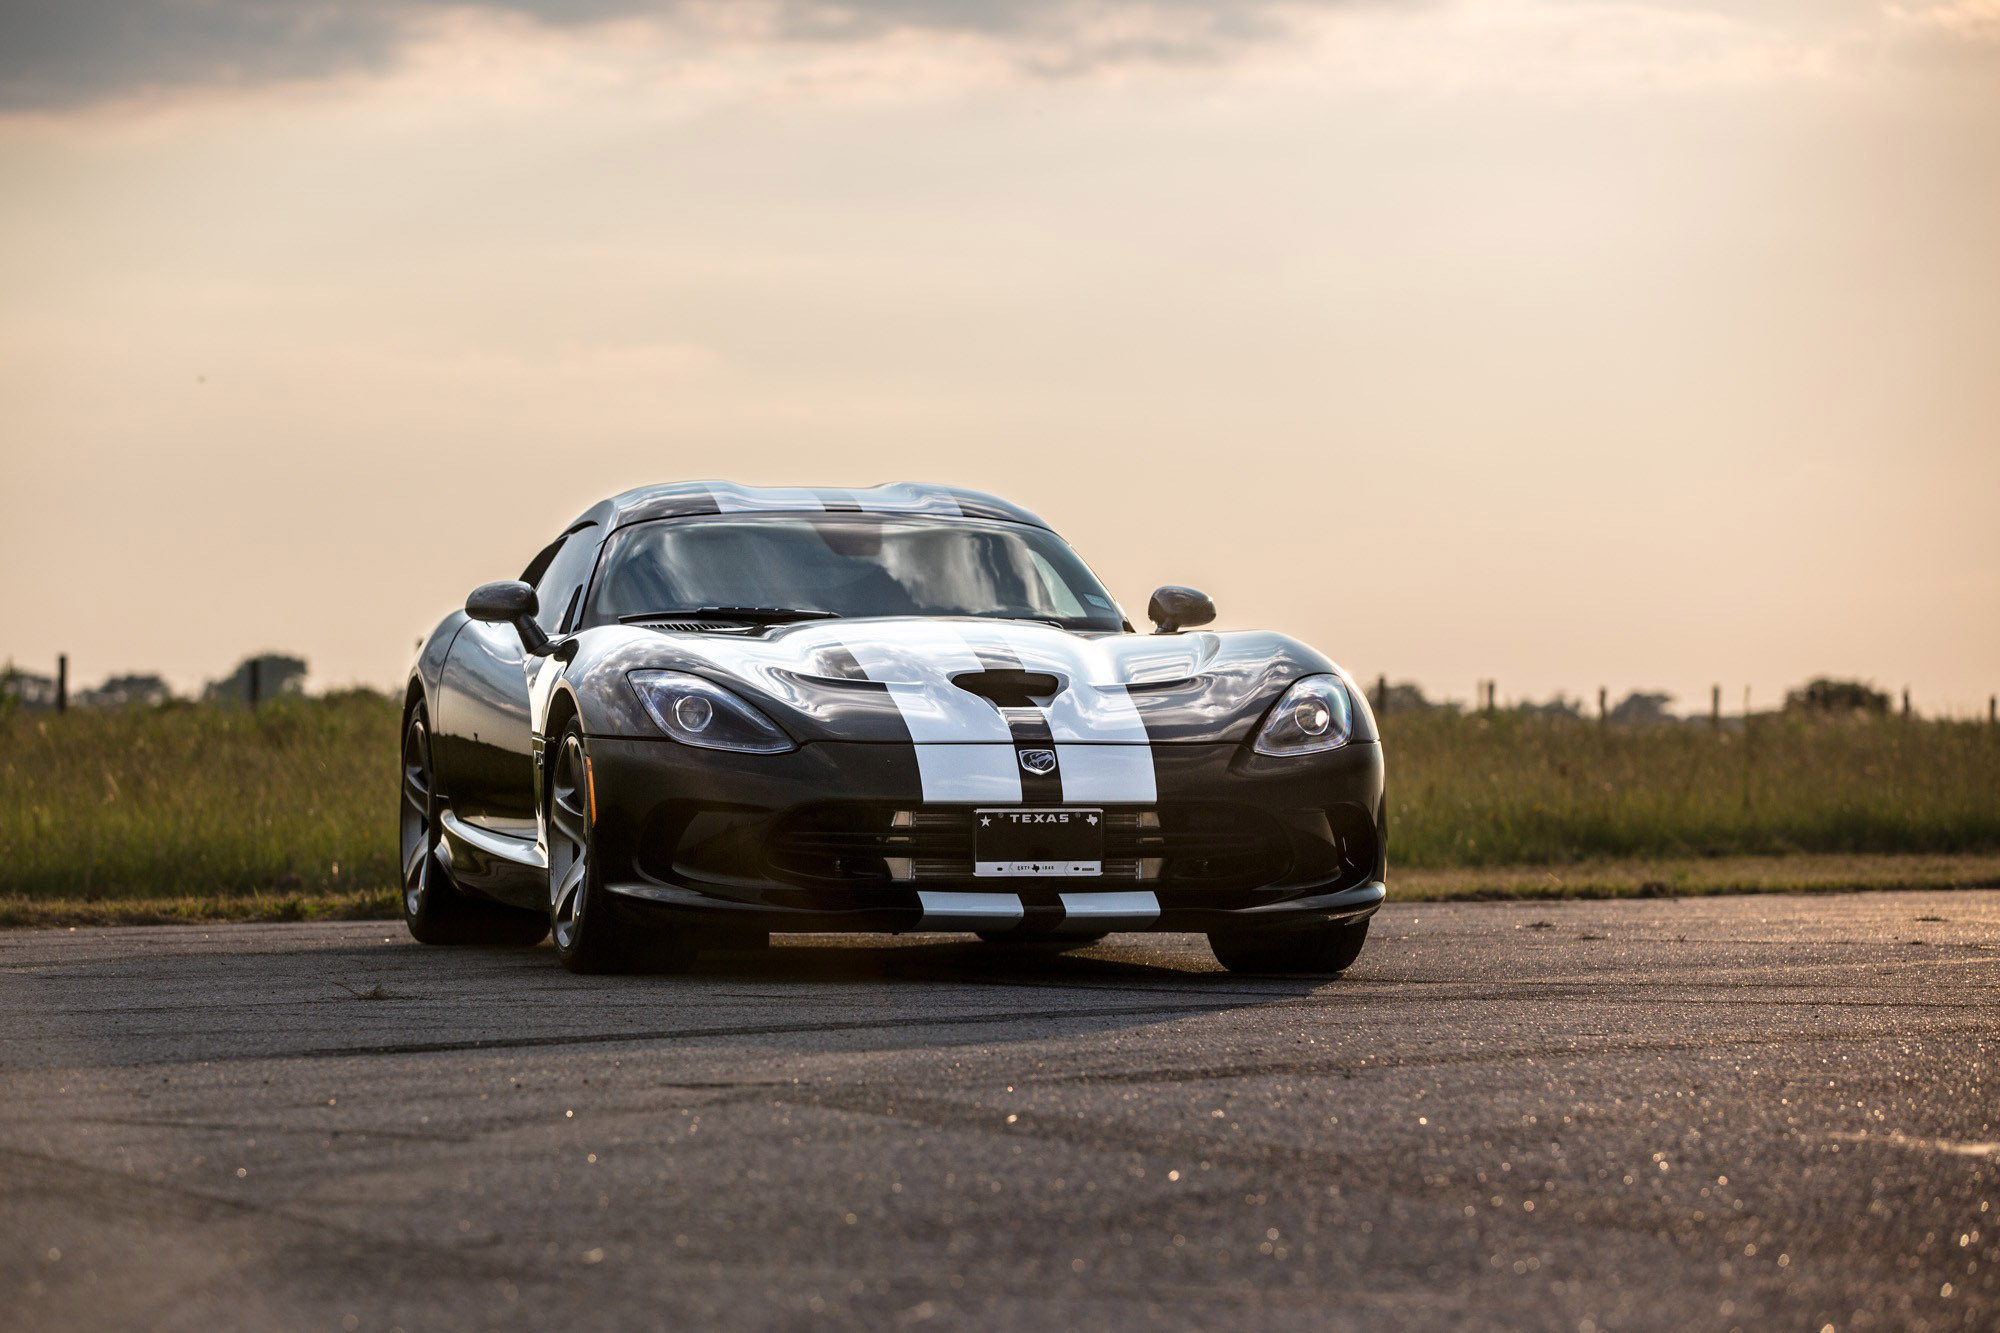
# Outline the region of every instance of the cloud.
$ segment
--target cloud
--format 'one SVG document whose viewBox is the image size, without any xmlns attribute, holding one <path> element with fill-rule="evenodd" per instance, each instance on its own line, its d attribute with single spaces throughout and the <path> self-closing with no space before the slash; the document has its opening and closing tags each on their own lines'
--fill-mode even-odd
<svg viewBox="0 0 2000 1333">
<path fill-rule="evenodd" d="M 1978 46 L 2000 46 L 2000 0 L 1944 0 L 1927 5 L 1888 5 L 1886 13 L 1896 22 L 1932 35 Z"/>
<path fill-rule="evenodd" d="M 793 43 L 860 43 L 911 33 L 983 39 L 1017 49 L 1021 67 L 1050 77 L 1113 64 L 1212 61 L 1287 32 L 1287 15 L 1340 0 L 590 0 L 10 0 L 0 8 L 0 111 L 55 110 L 187 88 L 244 87 L 383 70 L 394 65 L 422 25 L 452 15 L 510 19 L 557 30 L 624 21 Z"/>
</svg>

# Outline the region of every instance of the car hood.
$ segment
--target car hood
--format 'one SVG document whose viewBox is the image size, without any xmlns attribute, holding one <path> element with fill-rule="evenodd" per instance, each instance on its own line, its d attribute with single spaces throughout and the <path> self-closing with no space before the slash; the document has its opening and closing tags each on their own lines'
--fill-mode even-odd
<svg viewBox="0 0 2000 1333">
<path fill-rule="evenodd" d="M 589 725 L 628 734 L 654 733 L 624 676 L 635 669 L 687 671 L 736 690 L 801 739 L 949 743 L 993 739 L 1003 705 L 1039 708 L 1059 741 L 1156 744 L 1237 742 L 1246 736 L 1285 687 L 1304 675 L 1339 670 L 1332 662 L 1294 639 L 1266 631 L 1192 632 L 1169 635 L 1075 633 L 1036 622 L 965 618 L 900 617 L 807 622 L 754 631 L 609 626 L 584 631 L 570 675 Z M 1018 692 L 1035 686 L 1032 701 Z"/>
</svg>

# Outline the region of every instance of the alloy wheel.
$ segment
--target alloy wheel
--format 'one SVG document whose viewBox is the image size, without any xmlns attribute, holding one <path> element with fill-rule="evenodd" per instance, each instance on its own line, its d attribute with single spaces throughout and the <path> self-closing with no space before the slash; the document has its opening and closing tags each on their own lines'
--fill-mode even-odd
<svg viewBox="0 0 2000 1333">
<path fill-rule="evenodd" d="M 551 927 L 557 947 L 565 952 L 573 949 L 584 926 L 584 916 L 588 905 L 589 843 L 588 780 L 581 740 L 573 731 L 564 737 L 557 757 L 549 808 L 549 856 L 551 895 Z"/>
<path fill-rule="evenodd" d="M 413 711 L 406 733 L 403 751 L 402 799 L 399 819 L 403 901 L 406 914 L 413 918 L 421 915 L 430 886 L 435 856 L 435 809 L 428 729 L 422 709 Z"/>
</svg>

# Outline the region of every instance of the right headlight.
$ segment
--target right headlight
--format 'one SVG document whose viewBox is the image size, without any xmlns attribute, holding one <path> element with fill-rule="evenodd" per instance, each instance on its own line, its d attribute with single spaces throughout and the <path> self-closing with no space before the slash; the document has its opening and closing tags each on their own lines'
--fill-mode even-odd
<svg viewBox="0 0 2000 1333">
<path fill-rule="evenodd" d="M 752 753 L 778 753 L 796 748 L 792 740 L 774 722 L 733 693 L 698 676 L 669 670 L 636 670 L 628 673 L 628 679 L 654 723 L 676 740 L 697 747 Z"/>
<path fill-rule="evenodd" d="M 1290 756 L 1332 750 L 1347 743 L 1353 732 L 1353 705 L 1339 677 L 1324 674 L 1304 677 L 1287 689 L 1265 719 L 1253 745 L 1256 752 L 1276 756 Z"/>
</svg>

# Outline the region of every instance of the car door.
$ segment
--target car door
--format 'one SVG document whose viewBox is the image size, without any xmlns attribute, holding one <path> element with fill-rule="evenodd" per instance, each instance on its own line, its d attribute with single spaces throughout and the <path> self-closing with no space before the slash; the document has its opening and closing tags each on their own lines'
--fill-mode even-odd
<svg viewBox="0 0 2000 1333">
<path fill-rule="evenodd" d="M 537 836 L 529 686 L 534 673 L 551 665 L 548 659 L 528 659 L 514 626 L 471 621 L 456 636 L 442 675 L 436 721 L 436 750 L 440 779 L 453 813 L 465 822 L 530 842 Z M 599 523 L 579 523 L 536 556 L 522 577 L 537 588 L 539 608 L 536 620 L 553 637 L 571 630 L 603 536 Z"/>
</svg>

